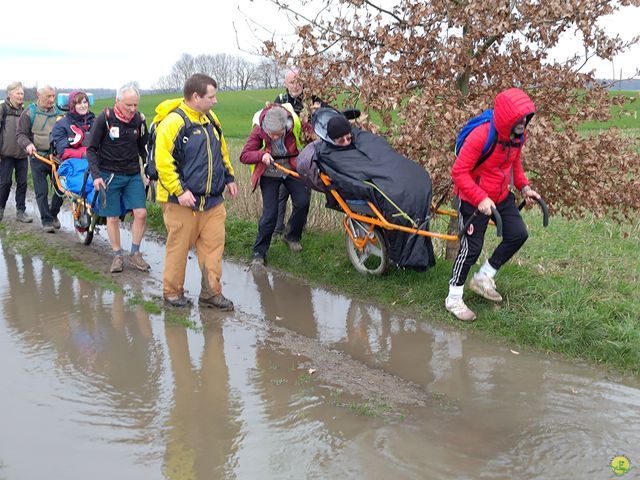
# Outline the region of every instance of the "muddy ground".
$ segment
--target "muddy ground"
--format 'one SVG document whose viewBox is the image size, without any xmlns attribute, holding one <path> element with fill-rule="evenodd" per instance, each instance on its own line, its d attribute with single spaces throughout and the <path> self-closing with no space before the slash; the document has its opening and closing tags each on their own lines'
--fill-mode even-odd
<svg viewBox="0 0 640 480">
<path fill-rule="evenodd" d="M 337 389 L 348 396 L 352 396 L 366 402 L 371 400 L 388 405 L 391 413 L 407 407 L 422 407 L 434 402 L 443 405 L 443 397 L 430 395 L 420 385 L 388 373 L 381 369 L 369 366 L 351 357 L 344 352 L 328 348 L 315 338 L 309 338 L 262 318 L 269 333 L 267 345 L 276 351 L 293 353 L 302 357 L 305 368 L 313 369 L 316 381 Z M 45 239 L 48 245 L 64 250 L 87 267 L 120 285 L 128 296 L 141 295 L 162 305 L 162 258 L 146 256 L 147 261 L 153 266 L 151 272 L 143 273 L 127 265 L 122 273 L 114 274 L 108 272 L 112 258 L 110 246 L 106 238 L 106 227 L 101 226 L 91 245 L 87 246 L 80 243 L 72 226 L 71 215 L 66 204 L 60 216 L 62 229 L 53 234 L 43 232 L 36 214 L 35 202 L 28 202 L 27 211 L 34 215 L 34 223 L 24 224 L 15 221 L 15 212 L 8 203 L 3 223 L 10 232 L 21 233 L 25 232 Z M 154 243 L 162 246 L 165 240 L 164 236 L 154 232 L 146 232 L 141 250 L 145 252 L 145 246 Z M 202 321 L 215 321 L 220 318 L 220 313 L 205 309 L 200 316 Z M 129 224 L 125 222 L 122 230 L 122 246 L 126 249 L 130 244 L 128 233 Z M 236 311 L 234 317 L 239 321 L 255 322 L 241 311 Z M 182 313 L 182 309 L 162 308 L 166 311 Z M 231 262 L 241 265 L 248 270 L 248 266 L 239 261 L 226 259 Z M 452 406 L 452 402 L 446 402 L 447 409 Z M 195 298 L 197 292 L 191 292 L 190 296 Z M 287 276 L 278 272 L 272 272 L 277 275 Z M 190 259 L 196 255 L 191 251 Z M 305 280 L 295 279 L 299 283 Z"/>
</svg>

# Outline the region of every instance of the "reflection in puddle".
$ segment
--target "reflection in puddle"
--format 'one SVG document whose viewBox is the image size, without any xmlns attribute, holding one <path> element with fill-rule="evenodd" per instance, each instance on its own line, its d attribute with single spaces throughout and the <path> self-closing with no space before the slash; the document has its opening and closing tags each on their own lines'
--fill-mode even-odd
<svg viewBox="0 0 640 480">
<path fill-rule="evenodd" d="M 0 478 L 168 478 L 172 479 L 251 478 L 322 478 L 338 476 L 352 478 L 611 478 L 608 462 L 615 454 L 624 454 L 634 463 L 640 462 L 640 391 L 636 382 L 617 383 L 606 379 L 603 373 L 525 352 L 515 357 L 507 348 L 475 338 L 468 334 L 410 318 L 272 273 L 254 274 L 241 265 L 225 262 L 223 279 L 239 311 L 230 314 L 193 309 L 192 318 L 204 326 L 197 332 L 163 323 L 163 314 L 149 316 L 141 306 L 128 306 L 122 295 L 107 292 L 63 274 L 39 260 L 2 251 L 0 258 L 0 391 Z M 370 367 L 392 373 L 456 404 L 456 409 L 445 408 L 446 403 L 432 402 L 425 407 L 394 406 L 389 413 L 380 399 L 355 397 L 308 373 L 309 352 L 288 350 L 275 341 L 282 327 L 318 341 L 328 349 L 344 352 Z M 198 292 L 199 273 L 188 274 L 187 289 Z M 150 257 L 163 247 L 149 243 Z"/>
</svg>

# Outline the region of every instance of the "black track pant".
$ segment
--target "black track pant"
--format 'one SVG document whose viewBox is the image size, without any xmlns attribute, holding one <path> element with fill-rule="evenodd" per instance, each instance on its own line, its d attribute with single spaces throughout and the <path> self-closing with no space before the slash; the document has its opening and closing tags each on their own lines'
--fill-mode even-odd
<svg viewBox="0 0 640 480">
<path fill-rule="evenodd" d="M 15 173 L 16 186 L 15 197 L 17 211 L 25 211 L 26 205 L 25 201 L 27 188 L 28 166 L 28 160 L 4 156 L 0 161 L 0 209 L 5 209 L 12 185 L 12 177 Z"/>
<path fill-rule="evenodd" d="M 506 199 L 495 206 L 502 217 L 503 234 L 502 241 L 497 247 L 489 259 L 489 263 L 496 271 L 517 252 L 527 240 L 528 234 L 525 224 L 516 205 L 513 193 L 509 193 Z M 471 267 L 475 264 L 483 248 L 484 238 L 490 216 L 478 213 L 465 235 L 460 239 L 460 248 L 456 259 L 453 265 L 452 275 L 449 285 L 458 286 L 464 285 Z M 459 223 L 460 229 L 477 209 L 468 202 L 461 201 L 458 211 L 459 215 Z"/>
</svg>

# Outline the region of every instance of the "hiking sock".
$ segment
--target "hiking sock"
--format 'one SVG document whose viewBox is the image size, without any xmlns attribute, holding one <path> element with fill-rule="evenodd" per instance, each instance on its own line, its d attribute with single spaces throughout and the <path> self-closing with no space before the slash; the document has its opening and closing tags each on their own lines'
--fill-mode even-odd
<svg viewBox="0 0 640 480">
<path fill-rule="evenodd" d="M 124 254 L 124 250 L 120 249 L 119 250 L 115 250 L 112 252 L 114 257 L 117 256 L 123 256 Z"/>
<path fill-rule="evenodd" d="M 449 292 L 447 298 L 449 299 L 458 298 L 462 298 L 463 296 L 464 285 L 458 286 L 454 286 L 450 285 L 449 288 Z"/>
<path fill-rule="evenodd" d="M 131 255 L 135 254 L 136 253 L 140 250 L 140 244 L 138 244 L 132 243 L 131 248 Z"/>
<path fill-rule="evenodd" d="M 493 279 L 495 276 L 497 272 L 497 270 L 491 266 L 488 260 L 486 260 L 478 272 L 478 276 L 485 276 Z"/>
</svg>

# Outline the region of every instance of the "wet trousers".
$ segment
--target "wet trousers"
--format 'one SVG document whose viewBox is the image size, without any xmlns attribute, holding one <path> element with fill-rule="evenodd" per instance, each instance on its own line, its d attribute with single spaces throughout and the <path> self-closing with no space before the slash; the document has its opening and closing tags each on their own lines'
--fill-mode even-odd
<svg viewBox="0 0 640 480">
<path fill-rule="evenodd" d="M 52 176 L 52 172 L 51 167 L 34 157 L 30 157 L 30 163 L 36 200 L 41 220 L 43 226 L 52 225 L 53 218 L 57 216 L 63 203 L 63 198 L 56 193 L 54 188 L 52 195 L 51 202 L 49 205 L 49 181 L 53 184 L 54 180 Z"/>
<path fill-rule="evenodd" d="M 5 209 L 12 185 L 12 177 L 15 171 L 16 188 L 15 197 L 17 211 L 25 211 L 26 207 L 27 175 L 28 177 L 28 162 L 26 158 L 21 159 L 4 156 L 0 161 L 0 209 Z"/>
<path fill-rule="evenodd" d="M 199 266 L 202 273 L 202 277 L 200 297 L 205 298 L 221 293 L 222 257 L 224 248 L 226 211 L 223 202 L 205 211 L 195 211 L 190 208 L 174 203 L 166 202 L 162 204 L 164 222 L 167 229 L 167 236 L 163 275 L 163 294 L 165 298 L 169 297 L 174 298 L 184 294 L 184 283 L 188 252 L 190 248 L 195 247 Z"/>
<path fill-rule="evenodd" d="M 506 199 L 495 206 L 502 218 L 503 235 L 502 241 L 495 249 L 488 261 L 491 266 L 497 270 L 513 256 L 522 246 L 526 241 L 528 237 L 526 226 L 515 203 L 515 196 L 510 192 Z M 449 284 L 453 286 L 460 286 L 464 285 L 471 267 L 475 264 L 483 248 L 484 238 L 490 217 L 479 213 L 468 228 L 467 232 L 460 240 L 460 248 L 456 259 L 453 265 L 452 276 Z M 463 226 L 477 208 L 465 201 L 461 201 L 458 209 L 459 229 Z"/>
</svg>

